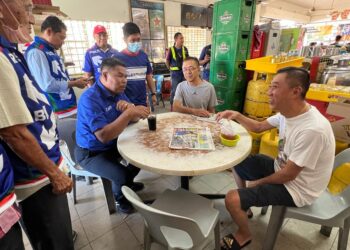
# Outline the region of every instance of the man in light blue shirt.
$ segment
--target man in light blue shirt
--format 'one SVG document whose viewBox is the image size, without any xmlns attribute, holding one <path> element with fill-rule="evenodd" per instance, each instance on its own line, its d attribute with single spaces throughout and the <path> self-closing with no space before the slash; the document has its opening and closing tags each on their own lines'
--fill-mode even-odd
<svg viewBox="0 0 350 250">
<path fill-rule="evenodd" d="M 66 37 L 66 26 L 61 20 L 54 16 L 49 16 L 43 21 L 41 28 L 42 35 L 34 37 L 34 41 L 27 49 L 25 56 L 29 66 L 30 71 L 42 90 L 44 91 L 54 111 L 58 116 L 60 118 L 68 117 L 76 113 L 77 108 L 75 95 L 72 87 L 85 88 L 88 83 L 87 78 L 82 78 L 75 80 L 70 80 L 69 76 L 65 68 L 62 58 L 57 54 L 56 50 L 60 49 L 62 46 Z"/>
</svg>

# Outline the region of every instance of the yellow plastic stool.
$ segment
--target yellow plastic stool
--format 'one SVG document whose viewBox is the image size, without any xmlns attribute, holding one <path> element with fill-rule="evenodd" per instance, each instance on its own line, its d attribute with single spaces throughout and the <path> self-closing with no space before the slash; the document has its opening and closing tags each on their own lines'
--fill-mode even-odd
<svg viewBox="0 0 350 250">
<path fill-rule="evenodd" d="M 252 145 L 251 154 L 254 155 L 259 153 L 260 145 L 262 137 L 266 132 L 258 133 L 256 133 L 249 131 L 250 136 L 251 134 L 252 140 Z"/>
<path fill-rule="evenodd" d="M 273 158 L 276 158 L 278 154 L 278 145 L 279 137 L 277 134 L 277 129 L 272 129 L 271 131 L 266 133 L 262 136 L 260 145 L 259 154 L 263 154 L 269 156 Z"/>
<path fill-rule="evenodd" d="M 336 148 L 335 153 L 336 155 L 342 151 L 349 147 L 349 144 L 344 142 L 338 141 L 336 141 Z"/>
</svg>

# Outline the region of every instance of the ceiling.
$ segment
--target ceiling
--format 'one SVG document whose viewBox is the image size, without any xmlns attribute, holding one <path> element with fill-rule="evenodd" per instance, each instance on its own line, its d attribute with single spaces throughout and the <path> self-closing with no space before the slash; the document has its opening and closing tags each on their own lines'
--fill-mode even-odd
<svg viewBox="0 0 350 250">
<path fill-rule="evenodd" d="M 261 0 L 262 2 L 261 6 L 262 10 L 260 14 L 261 17 L 265 17 L 279 19 L 284 19 L 293 20 L 300 23 L 306 23 L 315 22 L 323 20 L 330 19 L 329 14 L 333 11 L 342 11 L 346 9 L 350 9 L 350 0 Z"/>
</svg>

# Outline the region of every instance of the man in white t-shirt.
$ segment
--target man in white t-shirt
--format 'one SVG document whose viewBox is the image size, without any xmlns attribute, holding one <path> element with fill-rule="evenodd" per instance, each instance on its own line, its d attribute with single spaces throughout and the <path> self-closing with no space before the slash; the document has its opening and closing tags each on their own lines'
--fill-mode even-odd
<svg viewBox="0 0 350 250">
<path fill-rule="evenodd" d="M 261 122 L 250 119 L 235 111 L 225 111 L 218 114 L 217 119 L 227 118 L 236 120 L 250 131 L 261 132 L 275 127 L 279 128 L 279 154 L 275 160 L 263 155 L 251 156 L 233 168 L 233 173 L 237 183 L 238 189 L 228 191 L 225 200 L 226 207 L 234 221 L 239 226 L 236 233 L 227 235 L 223 239 L 223 249 L 240 249 L 249 244 L 252 238 L 248 225 L 247 211 L 253 206 L 261 207 L 271 205 L 295 206 L 300 207 L 311 204 L 326 189 L 331 173 L 334 160 L 335 140 L 330 123 L 317 109 L 306 102 L 305 97 L 309 87 L 309 74 L 301 68 L 289 67 L 280 70 L 274 78 L 268 92 L 271 108 L 279 113 Z M 249 187 L 246 187 L 246 180 L 250 181 Z"/>
<path fill-rule="evenodd" d="M 212 84 L 200 78 L 200 67 L 198 59 L 194 57 L 187 57 L 183 62 L 182 70 L 184 74 L 186 81 L 182 82 L 177 86 L 174 99 L 173 110 L 177 112 L 192 114 L 198 116 L 209 117 L 211 113 L 215 113 L 215 106 L 218 104 L 214 87 Z"/>
</svg>

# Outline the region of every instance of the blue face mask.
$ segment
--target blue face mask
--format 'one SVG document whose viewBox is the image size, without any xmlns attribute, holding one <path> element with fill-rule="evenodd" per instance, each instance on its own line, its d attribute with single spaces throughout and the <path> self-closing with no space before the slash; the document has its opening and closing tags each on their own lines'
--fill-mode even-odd
<svg viewBox="0 0 350 250">
<path fill-rule="evenodd" d="M 136 53 L 141 49 L 142 45 L 142 43 L 140 42 L 135 42 L 133 43 L 129 43 L 127 44 L 127 48 L 130 52 L 135 53 Z"/>
</svg>

